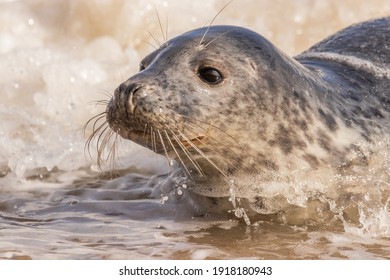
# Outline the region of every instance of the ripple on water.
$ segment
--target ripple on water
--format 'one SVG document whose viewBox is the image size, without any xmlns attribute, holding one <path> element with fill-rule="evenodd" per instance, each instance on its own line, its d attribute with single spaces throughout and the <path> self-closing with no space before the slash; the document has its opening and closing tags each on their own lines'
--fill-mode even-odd
<svg viewBox="0 0 390 280">
<path fill-rule="evenodd" d="M 96 178 L 88 178 L 59 187 L 53 192 L 45 192 L 45 182 L 41 182 L 43 191 L 38 188 L 26 192 L 23 188 L 19 194 L 16 190 L 12 195 L 3 196 L 0 202 L 1 218 L 0 258 L 7 259 L 173 259 L 210 259 L 233 258 L 278 259 L 368 259 L 389 258 L 390 239 L 385 237 L 371 236 L 365 232 L 354 231 L 338 227 L 322 227 L 315 224 L 297 225 L 290 225 L 275 215 L 250 216 L 252 225 L 247 225 L 244 220 L 235 217 L 234 211 L 214 214 L 196 211 L 191 204 L 187 205 L 175 195 L 162 204 L 159 196 L 163 195 L 155 190 L 157 182 L 164 181 L 164 177 L 142 175 L 133 173 L 111 180 Z M 193 215 L 181 215 L 186 211 Z"/>
</svg>

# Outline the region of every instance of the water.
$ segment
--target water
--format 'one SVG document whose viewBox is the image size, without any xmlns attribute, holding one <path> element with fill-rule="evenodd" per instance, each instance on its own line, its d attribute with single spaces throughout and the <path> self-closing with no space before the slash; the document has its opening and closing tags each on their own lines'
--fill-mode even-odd
<svg viewBox="0 0 390 280">
<path fill-rule="evenodd" d="M 183 32 L 207 24 L 226 2 L 222 1 L 153 1 L 24 1 L 0 0 L 0 221 L 0 259 L 194 259 L 246 258 L 273 259 L 390 259 L 390 216 L 389 211 L 390 167 L 388 138 L 375 144 L 377 152 L 366 169 L 356 171 L 353 176 L 322 175 L 317 181 L 327 186 L 348 185 L 352 190 L 348 196 L 315 196 L 307 190 L 318 189 L 315 175 L 309 184 L 297 176 L 281 193 L 290 200 L 291 207 L 278 214 L 251 214 L 245 200 L 224 201 L 213 214 L 199 207 L 210 202 L 189 195 L 182 178 L 164 175 L 172 169 L 165 159 L 127 141 L 122 141 L 113 172 L 109 163 L 100 171 L 95 162 L 96 154 L 93 148 L 90 155 L 84 153 L 85 138 L 82 127 L 87 120 L 104 109 L 92 101 L 104 99 L 127 77 L 138 71 L 138 62 L 157 45 L 150 32 L 162 43 L 163 37 L 155 11 L 156 6 L 164 29 L 167 25 L 170 38 Z M 311 0 L 289 1 L 242 1 L 236 0 L 216 18 L 215 24 L 233 24 L 248 27 L 262 34 L 288 54 L 297 54 L 328 35 L 352 23 L 390 14 L 389 1 L 315 1 Z"/>
</svg>

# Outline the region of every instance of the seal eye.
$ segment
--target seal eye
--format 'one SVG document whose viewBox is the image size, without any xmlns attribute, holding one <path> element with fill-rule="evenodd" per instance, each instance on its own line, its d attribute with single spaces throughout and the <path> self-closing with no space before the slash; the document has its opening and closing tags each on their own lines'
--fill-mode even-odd
<svg viewBox="0 0 390 280">
<path fill-rule="evenodd" d="M 142 63 L 141 63 L 139 67 L 139 70 L 140 72 L 146 69 L 145 65 Z"/>
<path fill-rule="evenodd" d="M 198 74 L 202 81 L 203 81 L 211 85 L 216 85 L 222 82 L 223 81 L 223 77 L 219 70 L 216 69 L 211 67 L 202 67 L 198 69 Z"/>
</svg>

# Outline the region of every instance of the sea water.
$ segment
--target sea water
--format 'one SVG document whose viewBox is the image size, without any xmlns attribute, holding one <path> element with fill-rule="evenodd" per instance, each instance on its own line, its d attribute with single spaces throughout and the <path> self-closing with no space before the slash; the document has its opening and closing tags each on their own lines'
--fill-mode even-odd
<svg viewBox="0 0 390 280">
<path fill-rule="evenodd" d="M 228 1 L 209 1 L 160 1 L 92 0 L 88 1 L 0 0 L 0 259 L 185 259 L 248 258 L 271 259 L 371 259 L 390 258 L 390 162 L 388 138 L 375 144 L 376 153 L 366 170 L 356 170 L 353 176 L 328 176 L 329 186 L 348 185 L 354 195 L 347 198 L 314 201 L 305 188 L 315 187 L 295 178 L 287 189 L 280 190 L 294 207 L 285 212 L 253 218 L 246 216 L 246 209 L 233 197 L 231 208 L 214 215 L 200 215 L 186 188 L 185 179 L 164 175 L 175 167 L 161 157 L 128 141 L 121 141 L 114 159 L 99 168 L 96 163 L 96 147 L 85 150 L 86 139 L 92 131 L 89 125 L 84 134 L 83 126 L 90 118 L 105 110 L 96 101 L 107 100 L 117 86 L 138 70 L 140 60 L 166 39 L 208 24 Z M 243 26 L 260 33 L 289 55 L 295 55 L 334 32 L 353 23 L 390 14 L 390 4 L 386 0 L 364 1 L 322 1 L 310 0 L 288 1 L 236 0 L 226 7 L 212 24 L 230 24 Z M 309 222 L 317 219 L 320 223 Z"/>
</svg>

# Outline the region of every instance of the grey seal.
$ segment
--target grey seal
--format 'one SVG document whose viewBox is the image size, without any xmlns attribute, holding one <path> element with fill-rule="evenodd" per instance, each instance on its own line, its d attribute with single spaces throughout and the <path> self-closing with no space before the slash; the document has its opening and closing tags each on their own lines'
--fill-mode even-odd
<svg viewBox="0 0 390 280">
<path fill-rule="evenodd" d="M 105 116 L 111 132 L 149 148 L 178 162 L 192 183 L 190 188 L 193 192 L 210 197 L 231 196 L 234 185 L 234 196 L 249 198 L 267 196 L 266 191 L 290 182 L 292 177 L 299 173 L 302 178 L 318 178 L 326 169 L 335 174 L 344 174 L 366 164 L 371 151 L 368 147 L 381 139 L 388 139 L 390 127 L 390 18 L 386 17 L 357 24 L 340 31 L 293 58 L 285 54 L 262 36 L 245 28 L 234 26 L 209 26 L 190 31 L 168 41 L 143 59 L 140 65 L 140 71 L 118 86 L 101 117 Z M 93 135 L 99 135 L 98 128 Z"/>
</svg>

